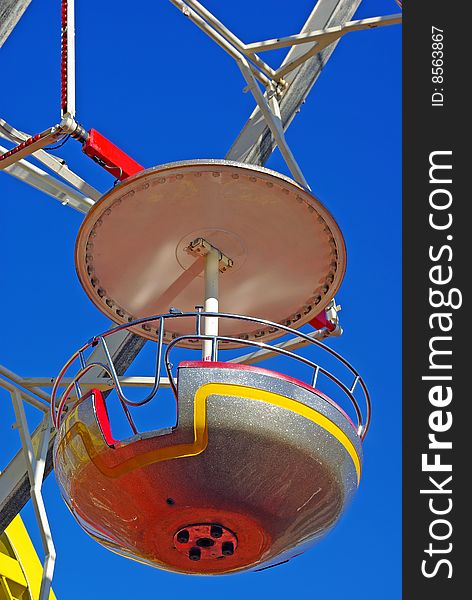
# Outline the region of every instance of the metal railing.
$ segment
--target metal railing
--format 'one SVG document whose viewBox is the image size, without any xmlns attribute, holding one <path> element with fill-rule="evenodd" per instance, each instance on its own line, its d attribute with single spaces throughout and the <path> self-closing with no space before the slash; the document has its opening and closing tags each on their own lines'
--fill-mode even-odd
<svg viewBox="0 0 472 600">
<path fill-rule="evenodd" d="M 220 345 L 229 342 L 242 346 L 257 347 L 261 352 L 270 350 L 271 355 L 280 355 L 305 364 L 313 370 L 310 384 L 314 389 L 319 383 L 319 376 L 323 375 L 337 387 L 349 401 L 356 415 L 358 436 L 363 440 L 367 433 L 371 418 L 371 404 L 369 392 L 363 379 L 353 366 L 333 349 L 323 344 L 308 334 L 295 330 L 285 325 L 258 318 L 230 313 L 222 313 L 204 312 L 198 309 L 194 312 L 184 312 L 176 311 L 144 318 L 120 325 L 94 337 L 76 351 L 63 367 L 55 380 L 51 395 L 51 417 L 55 427 L 59 428 L 64 409 L 74 389 L 79 402 L 83 395 L 80 385 L 81 378 L 93 368 L 99 368 L 109 375 L 127 419 L 134 433 L 138 433 L 128 407 L 138 407 L 148 403 L 155 397 L 160 389 L 162 362 L 166 370 L 172 390 L 176 399 L 178 394 L 176 380 L 172 372 L 173 367 L 170 358 L 172 350 L 182 342 L 210 340 L 212 349 L 210 364 L 217 361 Z M 125 396 L 107 344 L 106 338 L 124 329 L 148 324 L 154 322 L 158 323 L 158 336 L 155 361 L 154 383 L 148 395 L 139 401 L 133 400 Z M 202 320 L 206 317 L 216 317 L 220 320 L 238 320 L 258 324 L 294 336 L 310 346 L 314 346 L 333 358 L 351 374 L 352 380 L 347 384 L 336 375 L 318 363 L 275 344 L 223 335 L 206 335 L 202 333 Z M 166 320 L 187 318 L 195 319 L 195 329 L 187 334 L 179 335 L 167 344 L 163 343 Z M 80 363 L 80 368 L 59 398 L 58 391 L 62 379 L 75 362 Z M 94 348 L 101 345 L 105 358 L 105 362 L 87 362 L 87 351 Z M 354 395 L 357 390 L 361 390 L 362 400 L 360 404 Z M 244 357 L 236 361 L 244 364 Z"/>
</svg>

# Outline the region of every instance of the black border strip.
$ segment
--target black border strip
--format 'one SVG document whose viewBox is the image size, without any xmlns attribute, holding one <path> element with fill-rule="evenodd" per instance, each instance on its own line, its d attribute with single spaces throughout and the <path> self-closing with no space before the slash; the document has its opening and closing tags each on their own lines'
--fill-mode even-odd
<svg viewBox="0 0 472 600">
<path fill-rule="evenodd" d="M 403 299 L 403 409 L 403 598 L 408 599 L 448 600 L 470 596 L 465 566 L 469 554 L 468 541 L 469 519 L 465 510 L 471 506 L 468 482 L 469 462 L 472 458 L 467 412 L 472 401 L 466 379 L 467 370 L 471 370 L 466 303 L 472 256 L 470 241 L 472 237 L 469 182 L 469 154 L 467 132 L 470 127 L 469 91 L 471 82 L 469 61 L 472 56 L 466 31 L 468 19 L 461 10 L 462 3 L 430 0 L 405 3 L 403 54 L 404 87 L 403 96 L 404 127 L 403 180 L 403 259 L 404 284 Z"/>
</svg>

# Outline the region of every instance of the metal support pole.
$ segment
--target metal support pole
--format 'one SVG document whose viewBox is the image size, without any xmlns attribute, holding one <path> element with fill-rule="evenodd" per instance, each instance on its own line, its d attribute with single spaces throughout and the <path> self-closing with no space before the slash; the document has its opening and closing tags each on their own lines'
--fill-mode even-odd
<svg viewBox="0 0 472 600">
<path fill-rule="evenodd" d="M 338 39 L 347 33 L 353 31 L 360 31 L 366 29 L 371 29 L 388 25 L 400 24 L 402 21 L 402 14 L 396 14 L 351 21 L 337 26 L 290 36 L 257 42 L 245 45 L 245 49 L 254 52 L 266 51 L 314 42 L 321 43 L 323 48 L 328 44 Z"/>
<path fill-rule="evenodd" d="M 91 205 L 101 197 L 102 193 L 91 186 L 75 173 L 70 170 L 64 160 L 49 154 L 45 150 L 41 149 L 33 153 L 35 158 L 57 174 L 75 188 L 82 194 L 92 200 Z M 5 121 L 4 119 L 0 118 L 0 137 L 8 140 L 16 144 L 25 141 L 32 136 L 24 132 L 17 130 Z M 20 172 L 26 161 L 18 161 L 16 164 Z M 61 186 L 61 182 L 54 180 L 57 187 Z M 47 186 L 45 192 L 49 192 Z M 38 184 L 37 188 L 42 189 Z M 24 177 L 19 177 L 24 180 Z"/>
<path fill-rule="evenodd" d="M 327 63 L 337 43 L 336 41 L 319 54 L 313 56 L 287 75 L 286 81 L 289 85 L 280 100 L 280 107 L 282 124 L 285 131 L 297 113 L 320 73 Z M 257 164 L 263 164 L 267 161 L 275 146 L 275 139 L 258 105 L 239 135 L 226 155 L 226 159 Z M 328 27 L 336 26 L 350 20 L 361 0 L 318 0 L 313 10 L 301 31 L 303 33 L 322 30 Z M 296 46 L 291 49 L 283 63 L 284 65 L 294 60 L 307 49 L 302 46 Z"/>
<path fill-rule="evenodd" d="M 275 90 L 268 90 L 267 94 L 271 94 L 268 102 L 266 95 L 263 94 L 256 81 L 246 59 L 241 55 L 237 63 L 257 104 L 261 111 L 276 143 L 291 173 L 295 180 L 307 189 L 310 189 L 296 160 L 286 141 L 280 113 L 279 103 L 276 97 Z"/>
<path fill-rule="evenodd" d="M 3 44 L 7 39 L 17 24 L 19 20 L 29 5 L 32 0 L 2 0 L 0 3 L 0 48 Z"/>
<path fill-rule="evenodd" d="M 75 104 L 75 13 L 74 0 L 62 0 L 62 15 L 61 48 L 62 59 L 61 70 L 61 116 L 69 115 L 71 118 L 75 118 L 75 113 L 76 109 Z"/>
<path fill-rule="evenodd" d="M 28 475 L 30 483 L 30 492 L 45 554 L 39 598 L 38 600 L 48 600 L 51 588 L 56 556 L 55 549 L 41 491 L 45 468 L 51 428 L 51 424 L 49 412 L 44 415 L 41 425 L 42 429 L 37 459 L 35 455 L 24 409 L 21 390 L 15 388 L 11 395 L 16 417 L 24 454 L 26 455 Z"/>
<path fill-rule="evenodd" d="M 33 394 L 35 394 L 38 398 L 36 398 L 22 391 L 24 399 L 37 408 L 45 412 L 49 410 L 49 405 L 50 395 L 46 392 L 38 387 L 25 385 L 24 379 L 12 371 L 8 369 L 3 365 L 0 364 L 0 375 L 11 381 L 6 381 L 0 377 L 0 386 L 12 392 L 15 386 L 26 388 Z M 40 398 L 45 402 L 42 402 L 38 399 Z"/>
<path fill-rule="evenodd" d="M 181 0 L 170 0 L 177 8 L 212 39 L 230 55 L 237 61 L 241 53 L 220 34 L 214 29 L 196 12 Z M 264 85 L 268 85 L 271 80 L 264 74 L 258 70 L 255 66 L 251 65 L 250 68 L 256 78 Z"/>
<path fill-rule="evenodd" d="M 59 201 L 62 205 L 71 207 L 85 215 L 95 202 L 92 198 L 86 196 L 70 186 L 56 179 L 35 165 L 23 159 L 14 163 L 4 169 L 5 172 L 35 188 Z M 7 152 L 7 149 L 0 145 L 0 153 Z"/>
<path fill-rule="evenodd" d="M 258 105 L 289 169 L 295 180 L 308 189 L 308 185 L 285 139 L 278 101 L 276 97 L 276 82 L 261 78 L 260 74 L 248 60 L 245 55 L 244 44 L 226 28 L 208 11 L 201 4 L 189 0 L 187 4 L 181 0 L 169 0 L 176 6 L 199 27 L 230 54 L 236 61 L 248 86 Z M 195 12 L 188 5 L 195 8 L 215 27 L 215 31 Z M 267 93 L 263 94 L 255 78 L 262 81 L 266 88 Z M 269 104 L 267 97 L 271 98 Z M 227 40 L 233 43 L 233 47 Z"/>
<path fill-rule="evenodd" d="M 264 74 L 273 79 L 275 75 L 275 70 L 265 63 L 254 51 L 248 52 L 246 50 L 246 45 L 232 32 L 225 26 L 207 9 L 196 0 L 185 0 L 185 3 L 195 10 L 198 13 L 219 33 L 235 46 L 239 51 L 247 56 L 251 61 L 255 63 Z"/>
<path fill-rule="evenodd" d="M 129 377 L 117 377 L 121 387 L 153 387 L 155 381 L 155 377 L 149 376 L 133 376 Z M 80 385 L 87 390 L 94 388 L 103 391 L 114 389 L 114 381 L 110 378 L 106 379 L 102 377 L 91 377 L 80 381 Z M 52 387 L 55 382 L 55 377 L 28 377 L 23 380 L 23 385 L 28 389 L 35 386 Z M 170 383 L 168 377 L 160 377 L 159 384 L 159 388 L 170 388 Z M 69 386 L 72 382 L 72 377 L 63 377 L 58 387 L 64 388 Z M 50 408 L 46 406 L 44 410 Z"/>
<path fill-rule="evenodd" d="M 219 263 L 220 253 L 215 249 L 210 249 L 205 258 L 204 283 L 205 287 L 204 300 L 204 311 L 217 313 L 219 308 L 218 296 L 219 276 Z M 218 336 L 218 317 L 204 317 L 204 335 Z M 212 340 L 204 340 L 202 357 L 204 361 L 212 361 Z"/>
</svg>

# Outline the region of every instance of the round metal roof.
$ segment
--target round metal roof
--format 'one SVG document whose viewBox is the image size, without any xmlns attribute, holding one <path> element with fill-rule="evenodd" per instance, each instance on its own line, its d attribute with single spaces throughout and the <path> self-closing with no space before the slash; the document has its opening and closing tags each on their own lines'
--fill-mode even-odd
<svg viewBox="0 0 472 600">
<path fill-rule="evenodd" d="M 204 286 L 202 268 L 185 249 L 197 238 L 204 238 L 233 261 L 233 267 L 220 275 L 220 311 L 264 318 L 298 328 L 320 313 L 337 292 L 345 272 L 346 254 L 343 237 L 334 219 L 323 205 L 308 191 L 287 177 L 262 167 L 221 160 L 199 160 L 167 164 L 140 172 L 109 191 L 90 210 L 80 229 L 76 245 L 76 267 L 79 278 L 87 294 L 99 309 L 116 323 L 125 323 L 141 317 L 167 312 L 171 306 L 184 311 L 192 311 L 196 305 L 202 304 Z M 282 332 L 251 330 L 251 324 L 227 320 L 220 328 L 221 335 L 266 341 L 280 336 Z M 190 320 L 186 331 L 165 330 L 165 341 L 192 330 Z M 155 340 L 158 332 L 139 328 L 134 333 Z M 182 327 L 182 319 L 177 319 L 174 326 Z"/>
</svg>

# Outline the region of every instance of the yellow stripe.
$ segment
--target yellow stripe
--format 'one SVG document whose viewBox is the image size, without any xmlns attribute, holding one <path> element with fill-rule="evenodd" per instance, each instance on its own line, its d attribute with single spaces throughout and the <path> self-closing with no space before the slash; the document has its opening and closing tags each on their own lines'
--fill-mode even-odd
<svg viewBox="0 0 472 600">
<path fill-rule="evenodd" d="M 206 402 L 209 395 L 220 395 L 236 397 L 265 402 L 285 409 L 300 415 L 315 423 L 333 435 L 344 447 L 353 461 L 356 471 L 359 484 L 361 473 L 361 468 L 359 456 L 353 444 L 346 434 L 335 424 L 325 416 L 313 409 L 297 401 L 272 392 L 250 387 L 231 384 L 210 383 L 204 385 L 197 390 L 194 405 L 195 427 L 195 437 L 196 441 L 207 434 Z"/>
<path fill-rule="evenodd" d="M 90 458 L 97 468 L 106 476 L 115 478 L 137 468 L 167 460 L 195 456 L 201 453 L 206 449 L 208 442 L 207 398 L 212 395 L 236 397 L 257 401 L 265 402 L 285 409 L 302 416 L 315 423 L 327 431 L 339 441 L 349 454 L 354 464 L 359 484 L 361 472 L 360 459 L 353 444 L 346 434 L 334 423 L 325 416 L 313 409 L 295 400 L 287 398 L 276 393 L 246 386 L 218 383 L 210 383 L 202 386 L 197 390 L 194 400 L 194 438 L 193 442 L 155 449 L 133 457 L 119 464 L 112 466 L 108 466 L 96 449 L 93 441 L 86 427 L 80 422 L 74 423 L 61 442 L 58 448 L 58 453 L 63 443 L 70 443 L 76 435 L 80 436 Z"/>
</svg>

